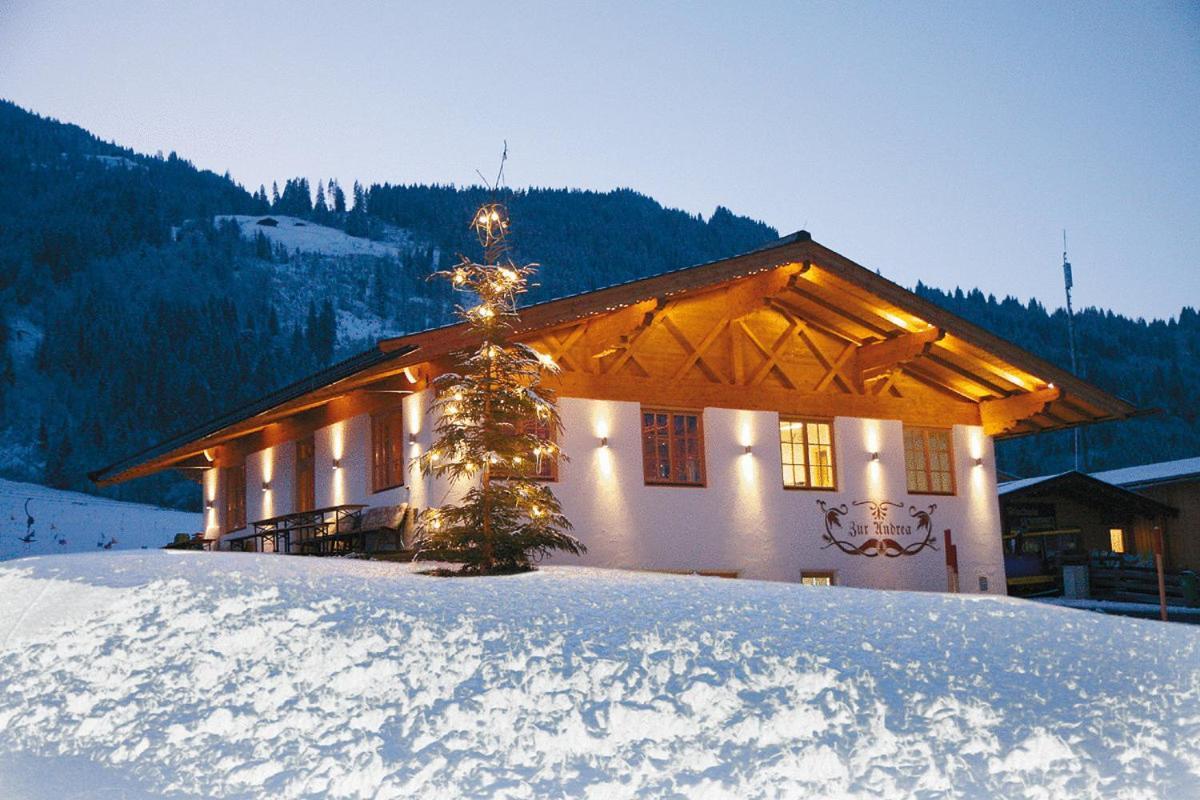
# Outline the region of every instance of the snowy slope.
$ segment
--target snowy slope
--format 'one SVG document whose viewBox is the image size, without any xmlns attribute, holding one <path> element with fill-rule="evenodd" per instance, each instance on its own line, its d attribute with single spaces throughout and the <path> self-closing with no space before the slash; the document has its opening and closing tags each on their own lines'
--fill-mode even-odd
<svg viewBox="0 0 1200 800">
<path fill-rule="evenodd" d="M 112 543 L 107 549 L 159 548 L 171 541 L 175 533 L 200 531 L 203 526 L 202 515 L 138 504 L 121 502 L 85 494 L 51 489 L 43 486 L 0 479 L 0 560 L 36 555 L 94 551 Z"/>
<path fill-rule="evenodd" d="M 515 577 L 444 580 L 411 574 L 411 565 L 247 554 L 155 552 L 33 558 L 0 564 L 0 797 L 192 795 L 206 797 L 729 797 L 1190 797 L 1200 783 L 1200 628 L 1110 617 L 1001 598 L 881 592 L 559 567 Z"/>
<path fill-rule="evenodd" d="M 271 214 L 254 216 L 240 215 L 218 215 L 214 221 L 231 220 L 236 221 L 244 237 L 253 238 L 256 232 L 261 232 L 274 244 L 282 244 L 291 253 L 296 251 L 337 256 L 358 255 L 396 257 L 402 250 L 396 243 L 374 241 L 349 235 L 339 229 L 321 225 L 295 217 Z M 275 219 L 278 224 L 274 226 L 256 224 L 263 218 Z"/>
</svg>

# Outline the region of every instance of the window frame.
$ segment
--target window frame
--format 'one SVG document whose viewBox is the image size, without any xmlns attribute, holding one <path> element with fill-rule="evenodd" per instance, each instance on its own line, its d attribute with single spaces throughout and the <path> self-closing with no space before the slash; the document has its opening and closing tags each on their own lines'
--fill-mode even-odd
<svg viewBox="0 0 1200 800">
<path fill-rule="evenodd" d="M 397 405 L 371 414 L 371 440 L 370 479 L 372 493 L 378 493 L 405 486 L 404 425 L 403 405 Z M 387 442 L 394 445 L 394 449 L 387 448 L 381 453 L 381 429 L 387 433 Z M 394 430 L 387 424 L 392 421 L 396 422 Z"/>
<path fill-rule="evenodd" d="M 1124 527 L 1109 526 L 1109 538 L 1110 552 L 1123 555 L 1129 553 L 1129 537 Z M 1120 549 L 1114 548 L 1113 545 L 1120 543 Z"/>
<path fill-rule="evenodd" d="M 651 486 L 693 488 L 707 488 L 707 472 L 703 409 L 670 407 L 664 406 L 641 406 L 639 410 L 640 436 L 643 464 L 643 475 L 644 485 Z M 648 474 L 647 463 L 646 436 L 647 430 L 645 419 L 646 414 L 664 414 L 668 415 L 667 430 L 668 458 L 669 472 L 674 475 L 676 463 L 675 457 L 676 451 L 675 438 L 672 434 L 674 416 L 694 416 L 697 420 L 697 436 L 699 473 L 699 482 L 679 481 L 671 479 L 651 479 Z"/>
<path fill-rule="evenodd" d="M 915 495 L 955 496 L 957 492 L 956 469 L 953 429 L 933 426 L 903 426 L 904 464 L 907 494 Z M 947 450 L 949 485 L 949 491 L 939 491 L 931 489 L 919 490 L 913 488 L 909 479 L 908 456 L 908 435 L 909 431 L 921 433 L 923 468 L 928 486 L 933 487 L 931 456 L 932 452 L 929 443 L 929 433 L 945 434 L 947 438 Z"/>
<path fill-rule="evenodd" d="M 779 428 L 779 440 L 781 463 L 780 479 L 782 487 L 789 491 L 838 491 L 838 480 L 835 423 L 830 418 L 809 417 L 781 414 L 778 416 Z M 832 486 L 814 486 L 812 480 L 812 466 L 808 459 L 808 434 L 807 427 L 802 427 L 803 444 L 801 445 L 805 460 L 804 468 L 807 481 L 806 485 L 788 485 L 783 476 L 784 468 L 787 463 L 783 459 L 783 427 L 784 422 L 800 423 L 805 426 L 809 424 L 820 424 L 827 425 L 829 429 L 830 470 L 832 475 Z"/>
<path fill-rule="evenodd" d="M 550 454 L 541 456 L 543 465 L 549 464 L 548 474 L 535 473 L 522 476 L 496 467 L 490 469 L 490 478 L 497 480 L 511 480 L 519 478 L 548 483 L 555 483 L 559 481 L 559 460 L 557 450 L 557 431 L 550 421 L 539 418 L 525 419 L 515 426 L 518 434 L 522 435 L 530 432 L 530 428 L 540 426 L 545 429 L 545 435 L 540 437 L 555 445 L 556 450 Z"/>
<path fill-rule="evenodd" d="M 223 535 L 243 530 L 247 527 L 247 479 L 246 466 L 243 461 L 241 464 L 227 466 L 223 469 L 222 488 L 224 496 L 222 522 Z M 240 504 L 234 504 L 234 497 L 240 498 Z M 235 515 L 235 511 L 240 512 L 240 519 Z M 235 520 L 239 521 L 237 525 L 233 524 Z"/>
</svg>

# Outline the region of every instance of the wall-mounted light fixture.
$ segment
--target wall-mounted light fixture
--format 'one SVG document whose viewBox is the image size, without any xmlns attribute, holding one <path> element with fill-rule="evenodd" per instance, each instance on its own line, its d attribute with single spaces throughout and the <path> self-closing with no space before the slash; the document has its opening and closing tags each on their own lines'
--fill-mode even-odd
<svg viewBox="0 0 1200 800">
<path fill-rule="evenodd" d="M 878 451 L 873 451 L 869 453 L 869 457 L 870 461 L 876 462 L 880 460 L 880 455 Z"/>
<path fill-rule="evenodd" d="M 609 441 L 607 436 L 602 436 L 599 440 L 600 447 L 608 447 Z"/>
<path fill-rule="evenodd" d="M 752 446 L 750 445 L 745 445 L 744 449 L 744 453 L 747 454 L 751 454 L 752 452 Z"/>
<path fill-rule="evenodd" d="M 264 481 L 261 487 L 263 492 L 265 493 L 269 491 L 270 489 L 270 483 L 266 481 Z"/>
<path fill-rule="evenodd" d="M 984 462 L 983 457 L 977 457 L 973 459 L 974 466 L 982 466 Z"/>
<path fill-rule="evenodd" d="M 417 435 L 411 432 L 408 437 L 408 441 L 410 445 L 414 445 L 418 444 Z"/>
<path fill-rule="evenodd" d="M 334 458 L 332 462 L 332 466 L 333 470 L 339 470 L 341 467 L 341 459 Z"/>
<path fill-rule="evenodd" d="M 215 508 L 215 504 L 213 500 L 209 500 L 205 502 L 205 507 L 207 510 L 211 510 Z"/>
</svg>

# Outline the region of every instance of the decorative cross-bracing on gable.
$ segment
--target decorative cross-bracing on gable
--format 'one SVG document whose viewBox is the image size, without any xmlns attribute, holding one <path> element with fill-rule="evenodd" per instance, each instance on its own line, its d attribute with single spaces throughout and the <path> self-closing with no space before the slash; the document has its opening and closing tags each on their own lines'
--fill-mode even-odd
<svg viewBox="0 0 1200 800">
<path fill-rule="evenodd" d="M 804 415 L 899 419 L 915 425 L 979 424 L 992 436 L 1008 437 L 1127 417 L 1137 412 L 1128 404 L 923 299 L 798 232 L 751 253 L 524 308 L 515 322 L 515 337 L 554 359 L 562 371 L 550 382 L 563 395 L 671 406 L 741 408 Z M 364 354 L 361 368 L 333 370 L 331 380 L 300 382 L 242 416 L 232 415 L 92 475 L 99 483 L 113 483 L 171 467 L 203 467 L 226 462 L 384 402 L 389 393 L 416 391 L 451 364 L 451 353 L 475 343 L 465 325 L 454 325 L 379 342 L 378 352 Z"/>
</svg>

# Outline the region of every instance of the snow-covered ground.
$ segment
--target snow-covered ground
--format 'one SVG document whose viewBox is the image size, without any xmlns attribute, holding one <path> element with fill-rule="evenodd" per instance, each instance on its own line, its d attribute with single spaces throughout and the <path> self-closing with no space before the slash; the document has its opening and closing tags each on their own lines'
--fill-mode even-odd
<svg viewBox="0 0 1200 800">
<path fill-rule="evenodd" d="M 930 797 L 1195 797 L 1200 781 L 1200 629 L 1102 615 L 1001 598 L 869 591 L 560 567 L 515 577 L 440 579 L 412 574 L 412 565 L 248 554 L 150 551 L 35 558 L 0 563 L 0 796 L 7 797 L 332 797 Z"/>
<path fill-rule="evenodd" d="M 39 485 L 0 479 L 0 561 L 24 556 L 122 549 L 160 548 L 171 541 L 176 533 L 200 531 L 203 527 L 202 514 L 116 501 L 96 496 L 53 489 Z"/>
<path fill-rule="evenodd" d="M 340 229 L 321 225 L 291 216 L 269 214 L 252 216 L 242 215 L 217 215 L 214 221 L 234 220 L 245 238 L 253 238 L 256 232 L 261 232 L 274 244 L 282 244 L 290 253 L 297 251 L 338 256 L 353 255 L 384 256 L 395 257 L 402 251 L 396 243 L 374 241 L 349 235 Z M 259 225 L 258 220 L 269 218 L 277 221 L 277 226 Z"/>
</svg>

